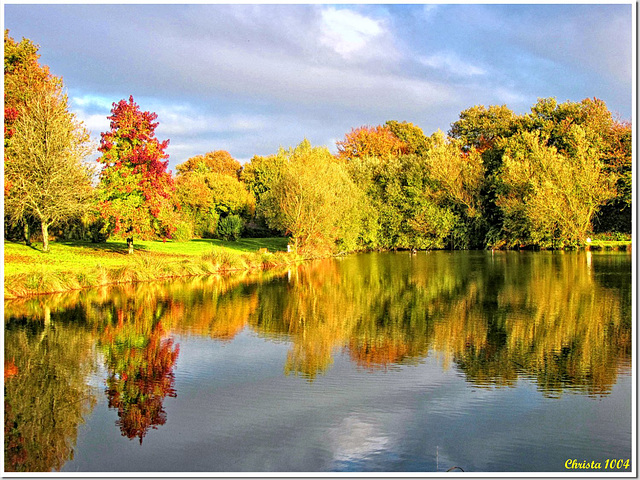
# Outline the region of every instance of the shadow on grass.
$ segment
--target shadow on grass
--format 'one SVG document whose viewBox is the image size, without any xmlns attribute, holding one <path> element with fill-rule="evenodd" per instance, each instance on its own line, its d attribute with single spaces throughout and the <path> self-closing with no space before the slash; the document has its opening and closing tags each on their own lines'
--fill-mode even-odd
<svg viewBox="0 0 640 480">
<path fill-rule="evenodd" d="M 240 252 L 255 252 L 262 248 L 266 248 L 270 251 L 286 251 L 288 242 L 288 238 L 280 237 L 273 237 L 269 238 L 242 238 L 236 241 L 229 241 L 214 239 L 193 239 L 189 242 L 198 243 L 205 243 L 212 246 L 222 247 Z"/>
<path fill-rule="evenodd" d="M 126 242 L 120 242 L 98 243 L 75 241 L 61 241 L 60 244 L 71 247 L 81 247 L 99 252 L 110 252 L 124 255 L 128 255 L 128 247 Z M 134 242 L 134 251 L 144 251 L 149 250 L 147 246 L 141 245 L 136 245 Z"/>
<path fill-rule="evenodd" d="M 4 240 L 5 244 L 13 244 L 18 245 L 25 246 L 37 252 L 42 253 L 49 253 L 43 251 L 41 242 L 39 248 L 37 247 L 38 243 L 39 242 L 32 242 L 28 244 L 27 244 L 22 241 L 14 241 Z M 50 248 L 52 243 L 54 242 L 50 242 Z"/>
</svg>

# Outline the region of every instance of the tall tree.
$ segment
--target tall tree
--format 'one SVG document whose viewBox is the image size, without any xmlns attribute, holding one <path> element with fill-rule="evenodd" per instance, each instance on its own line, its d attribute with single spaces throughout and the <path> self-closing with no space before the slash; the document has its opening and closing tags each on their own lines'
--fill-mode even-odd
<svg viewBox="0 0 640 480">
<path fill-rule="evenodd" d="M 47 66 L 39 63 L 38 45 L 24 37 L 19 43 L 9 36 L 9 31 L 5 29 L 4 36 L 4 160 L 6 165 L 12 161 L 11 140 L 16 131 L 15 123 L 18 119 L 21 113 L 27 111 L 31 100 L 47 90 L 54 90 L 62 88 L 62 83 L 61 79 L 52 75 Z M 30 246 L 30 223 L 37 223 L 31 217 L 27 216 L 17 221 L 22 226 L 25 242 Z M 5 175 L 4 189 L 5 197 L 11 193 L 12 182 Z M 5 217 L 5 227 L 15 226 L 16 220 Z"/>
<path fill-rule="evenodd" d="M 14 132 L 7 150 L 10 159 L 5 166 L 5 177 L 11 186 L 9 194 L 5 196 L 6 214 L 14 224 L 29 216 L 37 218 L 41 226 L 44 253 L 49 250 L 48 227 L 76 215 L 81 215 L 86 210 L 89 199 L 92 195 L 91 182 L 92 171 L 82 160 L 92 151 L 88 132 L 68 110 L 66 97 L 60 88 L 43 90 L 18 109 L 19 114 L 13 126 Z"/>
<path fill-rule="evenodd" d="M 270 227 L 280 229 L 291 235 L 291 242 L 295 251 L 305 254 L 321 254 L 343 250 L 348 251 L 355 249 L 355 243 L 359 233 L 361 217 L 361 193 L 349 177 L 343 161 L 335 158 L 325 147 L 312 147 L 307 139 L 294 149 L 280 150 L 278 156 L 282 158 L 282 171 L 270 189 L 263 197 L 263 209 Z"/>
<path fill-rule="evenodd" d="M 497 204 L 504 212 L 503 240 L 509 245 L 536 245 L 546 247 L 560 247 L 566 245 L 577 245 L 583 242 L 592 227 L 591 222 L 595 213 L 600 206 L 614 196 L 613 177 L 604 171 L 603 165 L 581 126 L 573 125 L 570 130 L 571 154 L 559 152 L 556 148 L 548 145 L 548 139 L 545 134 L 538 132 L 521 132 L 507 141 L 503 164 L 497 177 L 499 189 Z"/>
<path fill-rule="evenodd" d="M 465 149 L 469 150 L 474 147 L 482 151 L 492 148 L 500 138 L 508 137 L 512 132 L 516 125 L 517 116 L 505 105 L 499 106 L 493 105 L 487 108 L 483 105 L 472 107 L 461 112 L 459 116 L 459 120 L 453 123 L 449 132 L 451 137 L 461 140 Z"/>
<path fill-rule="evenodd" d="M 110 119 L 110 130 L 102 134 L 99 150 L 103 155 L 97 161 L 103 165 L 98 191 L 101 215 L 115 226 L 115 233 L 122 232 L 126 238 L 129 254 L 134 253 L 133 245 L 134 235 L 150 238 L 155 235 L 170 235 L 173 229 L 172 225 L 162 225 L 162 209 L 172 209 L 171 196 L 174 189 L 173 179 L 167 170 L 168 162 L 165 151 L 170 140 L 159 141 L 154 134 L 157 125 L 155 112 L 141 111 L 131 95 L 128 101 L 124 100 L 113 104 Z"/>
</svg>

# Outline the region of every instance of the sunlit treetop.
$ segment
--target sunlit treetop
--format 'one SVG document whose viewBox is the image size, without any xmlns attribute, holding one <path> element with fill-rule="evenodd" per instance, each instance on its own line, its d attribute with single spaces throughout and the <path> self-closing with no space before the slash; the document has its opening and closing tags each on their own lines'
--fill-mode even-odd
<svg viewBox="0 0 640 480">
<path fill-rule="evenodd" d="M 391 131 L 391 127 L 379 125 L 375 127 L 369 126 L 364 126 L 357 128 L 346 134 L 344 140 L 336 142 L 338 149 L 338 154 L 340 158 L 350 159 L 368 156 L 377 157 L 382 157 L 395 156 L 407 152 L 407 145 Z"/>
<path fill-rule="evenodd" d="M 183 175 L 189 172 L 216 173 L 227 175 L 238 178 L 242 168 L 241 164 L 230 155 L 228 151 L 221 150 L 209 152 L 205 154 L 192 157 L 176 167 L 178 173 Z"/>
</svg>

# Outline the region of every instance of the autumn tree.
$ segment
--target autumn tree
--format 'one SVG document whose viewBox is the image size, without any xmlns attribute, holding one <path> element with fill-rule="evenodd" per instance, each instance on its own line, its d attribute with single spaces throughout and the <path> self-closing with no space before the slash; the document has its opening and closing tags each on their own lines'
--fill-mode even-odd
<svg viewBox="0 0 640 480">
<path fill-rule="evenodd" d="M 196 156 L 177 166 L 178 174 L 176 181 L 176 195 L 184 213 L 188 216 L 194 227 L 194 234 L 198 236 L 209 237 L 219 236 L 221 227 L 228 224 L 239 225 L 239 229 L 234 227 L 234 237 L 238 236 L 242 227 L 242 222 L 241 218 L 248 219 L 252 217 L 255 210 L 255 199 L 242 182 L 237 178 L 242 166 L 226 151 L 215 151 L 202 156 Z"/>
<path fill-rule="evenodd" d="M 404 153 L 417 155 L 421 156 L 426 154 L 431 146 L 430 138 L 426 136 L 421 128 L 406 121 L 400 122 L 393 120 L 385 122 L 385 127 L 389 129 L 391 133 L 405 144 Z"/>
<path fill-rule="evenodd" d="M 114 228 L 115 233 L 121 232 L 126 238 L 129 254 L 133 253 L 134 234 L 148 239 L 154 236 L 170 236 L 174 227 L 162 221 L 163 210 L 173 210 L 170 200 L 174 187 L 172 176 L 167 170 L 168 163 L 165 151 L 170 140 L 159 141 L 155 135 L 157 113 L 141 111 L 131 95 L 128 101 L 124 100 L 113 104 L 110 117 L 110 131 L 101 134 L 101 141 L 98 150 L 103 154 L 97 161 L 103 165 L 98 188 L 98 195 L 101 214 Z"/>
<path fill-rule="evenodd" d="M 228 151 L 221 150 L 206 153 L 205 155 L 200 155 L 192 157 L 176 167 L 177 172 L 184 175 L 189 172 L 207 172 L 226 175 L 233 177 L 238 178 L 242 169 L 241 164 L 230 155 Z"/>
<path fill-rule="evenodd" d="M 468 150 L 474 147 L 483 151 L 494 147 L 497 141 L 502 138 L 509 136 L 516 125 L 517 116 L 506 105 L 498 106 L 494 105 L 487 107 L 482 105 L 472 107 L 461 112 L 457 121 L 452 124 L 449 134 L 452 137 L 461 140 L 466 150 Z"/>
<path fill-rule="evenodd" d="M 14 160 L 10 149 L 11 139 L 16 131 L 15 124 L 21 113 L 27 111 L 31 100 L 46 91 L 55 91 L 63 87 L 61 79 L 52 75 L 47 66 L 39 63 L 38 45 L 24 37 L 19 43 L 9 36 L 9 31 L 5 29 L 4 44 L 4 157 L 5 165 L 10 163 Z M 30 232 L 31 224 L 37 224 L 38 222 L 27 215 L 21 219 L 12 220 L 5 217 L 5 229 L 20 226 L 23 233 L 26 244 L 30 246 Z M 10 194 L 12 185 L 10 180 L 5 177 L 4 188 L 5 198 Z"/>
<path fill-rule="evenodd" d="M 349 159 L 371 156 L 383 157 L 392 156 L 396 156 L 402 153 L 406 153 L 407 145 L 392 132 L 390 126 L 379 126 L 374 127 L 370 126 L 364 126 L 357 128 L 346 134 L 344 139 L 337 142 L 338 154 L 340 158 Z"/>
<path fill-rule="evenodd" d="M 594 229 L 599 232 L 615 231 L 627 233 L 632 233 L 632 154 L 633 150 L 632 133 L 632 125 L 628 122 L 616 121 L 609 131 L 607 138 L 607 149 L 603 154 L 604 169 L 613 175 L 616 180 L 616 195 L 600 208 L 594 219 Z"/>
<path fill-rule="evenodd" d="M 440 130 L 430 137 L 431 147 L 427 152 L 424 158 L 428 168 L 427 175 L 436 200 L 437 204 L 448 208 L 456 217 L 456 223 L 452 232 L 454 247 L 483 247 L 484 238 L 486 227 L 483 215 L 483 203 L 482 192 L 485 182 L 485 169 L 481 153 L 476 149 L 466 150 L 461 141 L 446 137 Z"/>
<path fill-rule="evenodd" d="M 5 196 L 5 210 L 10 220 L 15 224 L 30 216 L 37 218 L 41 227 L 44 253 L 49 251 L 49 227 L 71 217 L 81 215 L 85 212 L 92 194 L 91 181 L 92 171 L 82 160 L 92 151 L 88 132 L 68 110 L 66 97 L 60 89 L 42 91 L 39 95 L 31 98 L 18 109 L 19 115 L 13 126 L 14 131 L 8 149 L 9 160 L 5 166 L 5 177 L 11 186 L 9 194 Z"/>
<path fill-rule="evenodd" d="M 559 152 L 554 146 L 548 146 L 548 136 L 539 132 L 522 132 L 507 141 L 503 162 L 498 178 L 499 193 L 497 204 L 504 212 L 503 239 L 509 246 L 536 245 L 547 247 L 575 246 L 583 242 L 592 228 L 591 222 L 597 209 L 614 195 L 613 178 L 604 171 L 602 163 L 581 126 L 573 125 L 566 136 L 571 152 Z"/>
<path fill-rule="evenodd" d="M 595 219 L 599 231 L 623 231 L 631 233 L 631 197 L 632 133 L 631 124 L 617 120 L 602 100 L 595 98 L 587 98 L 579 102 L 568 101 L 560 104 L 553 98 L 541 98 L 531 109 L 531 113 L 523 118 L 523 128 L 529 131 L 541 132 L 545 136 L 547 145 L 554 147 L 563 154 L 571 155 L 575 153 L 574 137 L 572 133 L 573 127 L 579 126 L 583 133 L 584 142 L 588 142 L 591 154 L 601 161 L 605 170 L 615 178 L 616 188 L 616 195 L 600 207 Z"/>
<path fill-rule="evenodd" d="M 305 140 L 295 148 L 287 150 L 281 149 L 277 155 L 282 161 L 282 170 L 274 184 L 263 197 L 263 206 L 265 215 L 270 227 L 280 229 L 291 235 L 291 243 L 294 251 L 312 255 L 338 251 L 350 251 L 355 249 L 360 227 L 360 206 L 361 194 L 349 177 L 343 162 L 333 157 L 326 147 L 312 147 L 309 141 Z"/>
</svg>

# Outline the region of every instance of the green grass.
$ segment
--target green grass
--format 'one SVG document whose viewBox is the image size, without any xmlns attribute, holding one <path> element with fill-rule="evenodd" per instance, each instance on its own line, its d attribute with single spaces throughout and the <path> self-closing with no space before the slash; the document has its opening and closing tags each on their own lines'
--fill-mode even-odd
<svg viewBox="0 0 640 480">
<path fill-rule="evenodd" d="M 126 242 L 110 241 L 99 244 L 84 242 L 50 242 L 50 253 L 43 253 L 41 244 L 27 245 L 5 241 L 4 252 L 5 297 L 12 297 L 82 288 L 113 283 L 145 281 L 170 277 L 216 273 L 233 270 L 264 268 L 300 260 L 286 253 L 288 239 L 284 238 L 245 238 L 235 242 L 218 240 L 198 239 L 187 242 L 134 241 L 134 254 L 128 256 Z M 269 253 L 258 251 L 267 248 Z"/>
<path fill-rule="evenodd" d="M 590 250 L 631 250 L 631 240 L 626 241 L 624 240 L 592 240 L 592 242 L 587 245 Z"/>
<path fill-rule="evenodd" d="M 624 250 L 631 251 L 632 238 L 630 234 L 615 232 L 610 233 L 601 233 L 593 235 L 590 242 L 585 244 L 586 247 L 592 250 Z"/>
</svg>

